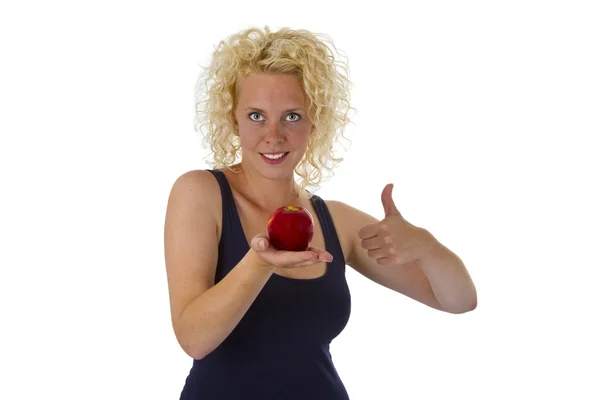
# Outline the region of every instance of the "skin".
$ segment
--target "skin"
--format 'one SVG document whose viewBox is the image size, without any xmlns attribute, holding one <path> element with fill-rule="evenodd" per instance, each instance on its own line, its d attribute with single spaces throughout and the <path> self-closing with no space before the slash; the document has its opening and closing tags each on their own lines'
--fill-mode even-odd
<svg viewBox="0 0 600 400">
<path fill-rule="evenodd" d="M 393 185 L 387 185 L 380 194 L 385 216 L 382 221 L 341 201 L 325 200 L 337 229 L 346 259 L 345 263 L 370 280 L 438 310 L 458 314 L 476 309 L 477 299 L 476 290 L 467 270 L 459 257 L 434 238 L 428 231 L 407 221 L 396 207 L 391 196 Z M 251 74 L 241 81 L 234 113 L 242 150 L 241 174 L 226 173 L 238 192 L 253 205 L 254 213 L 268 215 L 272 210 L 284 204 L 298 203 L 298 186 L 294 180 L 294 170 L 307 150 L 308 140 L 314 129 L 308 118 L 309 105 L 300 80 L 296 76 L 281 74 Z M 265 163 L 260 153 L 289 151 L 290 153 L 282 164 L 276 166 Z M 317 274 L 325 267 L 316 265 L 307 269 L 306 274 Z"/>
<path fill-rule="evenodd" d="M 268 218 L 274 209 L 291 204 L 302 206 L 315 214 L 310 201 L 298 195 L 300 189 L 294 180 L 294 170 L 306 152 L 309 138 L 314 128 L 308 117 L 309 104 L 299 78 L 291 75 L 281 74 L 251 74 L 239 83 L 234 113 L 236 124 L 236 132 L 241 142 L 242 160 L 237 166 L 241 173 L 224 170 L 236 200 L 236 205 L 249 244 L 257 245 L 263 237 L 268 238 L 265 230 Z M 278 265 L 273 272 L 289 277 L 300 278 L 312 278 L 325 274 L 326 262 L 332 261 L 332 255 L 325 250 L 319 221 L 315 221 L 315 234 L 308 250 L 296 254 L 278 251 L 270 246 L 255 261 L 270 268 L 274 265 Z M 290 152 L 280 165 L 271 165 L 265 162 L 261 153 L 276 153 L 279 152 Z M 292 261 L 300 258 L 307 261 Z"/>
<path fill-rule="evenodd" d="M 298 198 L 298 186 L 294 181 L 294 170 L 307 150 L 307 144 L 313 129 L 308 117 L 308 104 L 300 81 L 296 77 L 278 74 L 248 76 L 241 84 L 234 112 L 242 149 L 241 173 L 223 170 L 232 188 L 245 233 L 253 248 L 219 284 L 214 285 L 214 269 L 218 260 L 218 252 L 198 250 L 217 248 L 220 235 L 222 214 L 220 188 L 210 172 L 199 170 L 185 173 L 176 181 L 170 194 L 165 224 L 165 251 L 173 325 L 177 339 L 187 354 L 198 360 L 208 354 L 227 337 L 244 315 L 273 272 L 293 279 L 314 279 L 324 273 L 329 254 L 323 250 L 324 242 L 318 220 L 312 244 L 315 252 L 285 252 L 257 251 L 258 243 L 272 209 L 280 206 L 298 203 L 310 209 L 310 201 Z M 380 220 L 340 201 L 325 200 L 334 222 L 346 264 L 372 281 L 440 311 L 459 314 L 474 310 L 477 304 L 476 290 L 463 263 L 458 256 L 440 243 L 425 229 L 409 224 L 391 199 L 392 185 L 387 185 L 380 194 L 385 216 Z M 260 152 L 290 151 L 289 157 L 281 164 L 276 166 L 265 163 Z M 251 105 L 264 111 L 247 110 Z M 285 110 L 296 108 L 293 113 Z"/>
<path fill-rule="evenodd" d="M 245 78 L 240 85 L 235 112 L 237 134 L 240 139 L 242 155 L 241 172 L 236 178 L 239 187 L 245 189 L 243 194 L 261 209 L 270 210 L 281 204 L 291 203 L 298 198 L 298 186 L 294 180 L 294 169 L 300 162 L 307 149 L 308 140 L 314 128 L 308 117 L 308 100 L 305 95 L 299 77 L 283 74 L 251 74 Z M 264 162 L 260 153 L 280 152 L 281 150 L 290 152 L 281 165 L 269 165 Z M 263 110 L 258 111 L 252 107 Z"/>
</svg>

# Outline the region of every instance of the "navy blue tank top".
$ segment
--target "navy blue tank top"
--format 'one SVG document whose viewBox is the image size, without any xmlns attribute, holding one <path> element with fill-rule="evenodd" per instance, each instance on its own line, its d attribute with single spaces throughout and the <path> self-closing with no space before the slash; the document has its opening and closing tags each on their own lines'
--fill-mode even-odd
<svg viewBox="0 0 600 400">
<path fill-rule="evenodd" d="M 341 333 L 349 320 L 351 305 L 351 298 L 345 275 L 345 260 L 331 216 L 325 203 L 320 197 L 312 194 L 311 200 L 323 231 L 326 250 L 333 255 L 333 262 L 327 264 L 326 274 L 316 279 L 295 279 L 273 274 L 237 326 L 225 340 L 212 352 L 200 360 L 194 359 L 179 400 L 301 400 L 335 400 L 350 399 L 335 367 L 330 352 L 330 342 Z M 218 180 L 222 194 L 223 225 L 218 251 L 218 261 L 215 280 L 215 285 L 236 266 L 249 250 L 248 245 L 229 184 L 223 172 L 219 170 L 209 170 Z"/>
</svg>

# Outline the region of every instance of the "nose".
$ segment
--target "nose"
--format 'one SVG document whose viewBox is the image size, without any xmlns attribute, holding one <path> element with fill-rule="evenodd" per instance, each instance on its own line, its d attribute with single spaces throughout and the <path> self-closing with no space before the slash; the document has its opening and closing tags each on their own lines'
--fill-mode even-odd
<svg viewBox="0 0 600 400">
<path fill-rule="evenodd" d="M 282 143 L 284 140 L 284 136 L 278 126 L 274 125 L 270 125 L 272 126 L 267 127 L 264 137 L 265 142 L 270 143 L 268 144 L 275 143 Z"/>
</svg>

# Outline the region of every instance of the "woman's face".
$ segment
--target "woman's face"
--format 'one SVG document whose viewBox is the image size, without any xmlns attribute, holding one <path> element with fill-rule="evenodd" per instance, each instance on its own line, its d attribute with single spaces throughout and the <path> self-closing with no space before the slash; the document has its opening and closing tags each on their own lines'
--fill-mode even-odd
<svg viewBox="0 0 600 400">
<path fill-rule="evenodd" d="M 235 114 L 242 152 L 242 164 L 252 167 L 266 177 L 275 178 L 291 175 L 306 151 L 309 137 L 313 128 L 308 115 L 308 102 L 301 83 L 298 77 L 287 74 L 250 74 L 240 83 Z M 279 157 L 281 153 L 285 154 L 276 160 L 272 158 Z"/>
</svg>

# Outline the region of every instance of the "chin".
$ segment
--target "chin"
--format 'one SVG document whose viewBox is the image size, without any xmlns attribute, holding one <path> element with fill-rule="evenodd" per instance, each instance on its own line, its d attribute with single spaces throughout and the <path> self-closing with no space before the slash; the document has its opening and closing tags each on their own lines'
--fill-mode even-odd
<svg viewBox="0 0 600 400">
<path fill-rule="evenodd" d="M 288 168 L 275 170 L 271 169 L 259 168 L 259 172 L 264 178 L 276 180 L 281 179 L 286 179 L 294 175 L 294 169 L 292 168 Z"/>
</svg>

